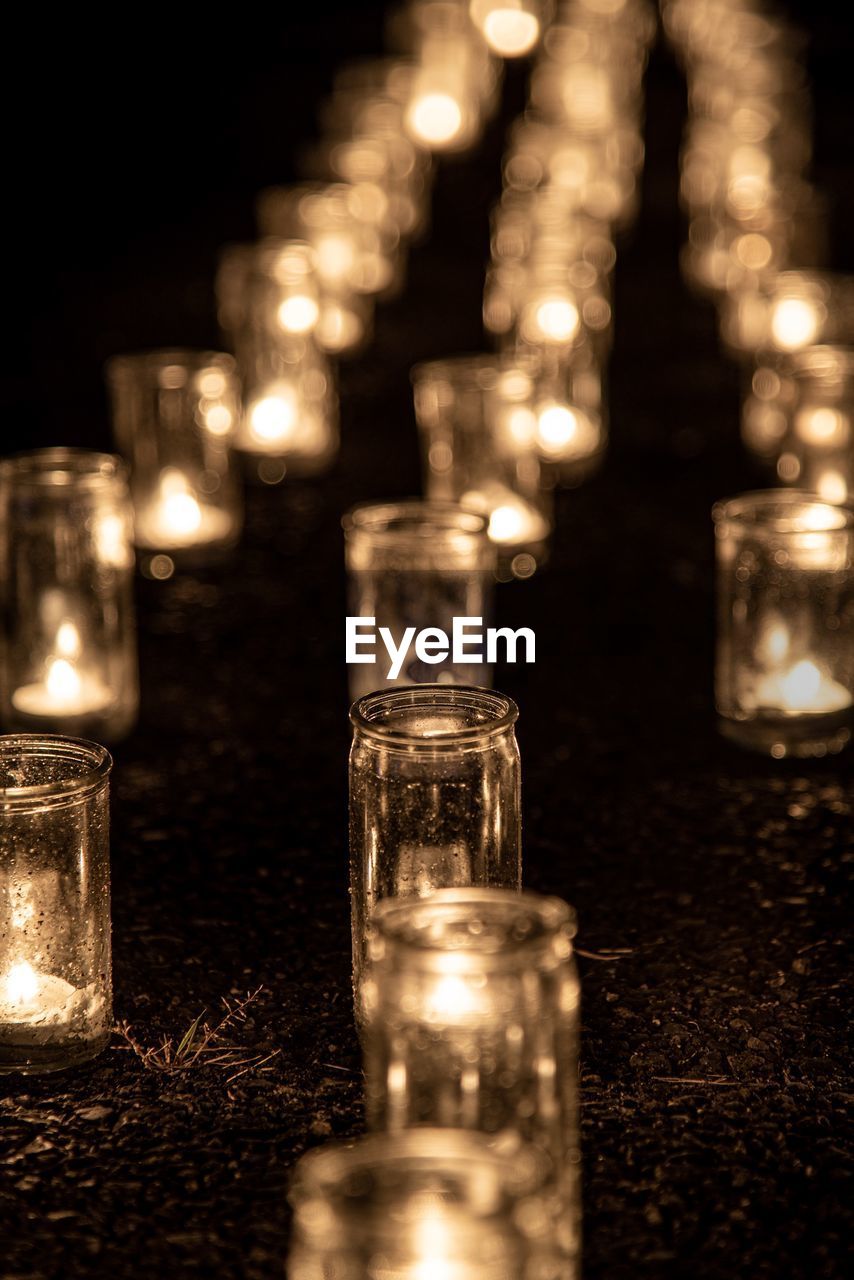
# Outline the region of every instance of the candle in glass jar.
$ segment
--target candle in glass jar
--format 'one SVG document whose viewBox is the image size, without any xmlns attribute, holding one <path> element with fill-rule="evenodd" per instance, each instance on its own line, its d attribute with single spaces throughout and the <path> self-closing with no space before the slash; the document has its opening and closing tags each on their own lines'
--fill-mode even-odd
<svg viewBox="0 0 854 1280">
<path fill-rule="evenodd" d="M 67 621 L 60 624 L 54 645 L 54 651 L 47 661 L 43 680 L 20 686 L 11 695 L 12 706 L 28 715 L 49 717 L 86 715 L 102 711 L 114 701 L 112 692 L 95 673 L 80 667 L 81 645 L 79 633 L 74 623 Z"/>
<path fill-rule="evenodd" d="M 228 512 L 200 501 L 192 489 L 185 475 L 176 468 L 167 468 L 161 473 L 158 496 L 137 514 L 136 526 L 139 545 L 151 548 L 179 548 L 212 543 L 226 539 L 232 531 L 232 519 Z"/>
</svg>

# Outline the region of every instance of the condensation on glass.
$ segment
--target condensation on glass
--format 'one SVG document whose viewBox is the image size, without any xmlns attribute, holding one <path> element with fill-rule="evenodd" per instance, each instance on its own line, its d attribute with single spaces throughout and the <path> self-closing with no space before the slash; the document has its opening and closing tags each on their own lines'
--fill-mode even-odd
<svg viewBox="0 0 854 1280">
<path fill-rule="evenodd" d="M 375 620 L 375 629 L 387 628 L 398 647 L 408 629 L 440 628 L 450 637 L 455 617 L 481 618 L 485 627 L 492 614 L 492 598 L 496 569 L 496 552 L 487 535 L 486 518 L 455 505 L 414 500 L 402 503 L 358 506 L 343 518 L 350 615 Z M 421 659 L 412 648 L 397 678 L 387 678 L 388 661 L 382 648 L 373 662 L 348 665 L 351 702 L 373 690 L 417 683 L 443 683 L 488 686 L 492 683 L 492 667 L 482 660 L 454 663 L 452 651 L 438 661 L 426 651 Z"/>
<path fill-rule="evenodd" d="M 579 983 L 573 956 L 574 914 L 563 901 L 534 894 L 475 889 L 442 889 L 422 901 L 385 901 L 376 906 L 371 925 L 368 966 L 361 992 L 368 1126 L 397 1135 L 420 1124 L 472 1130 L 533 1143 L 549 1155 L 556 1235 L 564 1256 L 577 1258 L 580 1232 L 578 1093 Z"/>
<path fill-rule="evenodd" d="M 402 1134 L 369 1136 L 348 1144 L 333 1144 L 308 1153 L 296 1165 L 290 1196 L 294 1214 L 287 1272 L 289 1280 L 460 1280 L 564 1280 L 568 1275 L 553 1244 L 545 1183 L 547 1162 L 536 1148 L 491 1142 L 481 1135 L 425 1128 Z"/>
<path fill-rule="evenodd" d="M 477 356 L 422 363 L 412 370 L 416 415 L 421 435 L 426 494 L 430 500 L 453 501 L 487 516 L 489 536 L 496 543 L 502 560 L 516 576 L 530 576 L 544 556 L 551 527 L 551 497 L 536 440 L 535 376 L 525 365 L 512 358 Z"/>
<path fill-rule="evenodd" d="M 238 382 L 233 358 L 221 353 L 184 350 L 166 350 L 116 356 L 107 363 L 106 376 L 111 395 L 114 433 L 120 449 L 130 463 L 137 546 L 148 552 L 199 556 L 234 544 L 242 524 L 242 497 L 230 451 L 240 417 Z"/>
<path fill-rule="evenodd" d="M 752 492 L 717 504 L 713 510 L 716 539 L 718 590 L 718 625 L 716 699 L 722 733 L 739 743 L 774 756 L 820 756 L 842 749 L 851 739 L 854 692 L 854 511 L 795 489 Z"/>
<path fill-rule="evenodd" d="M 22 455 L 0 464 L 0 589 L 5 640 L 0 667 L 0 714 L 5 728 L 39 732 L 56 731 L 114 741 L 131 730 L 138 712 L 138 671 L 133 596 L 133 518 L 124 465 L 115 456 L 79 450 L 49 449 Z"/>
<path fill-rule="evenodd" d="M 112 1026 L 111 993 L 109 830 L 109 776 L 113 761 L 106 750 L 93 742 L 57 736 L 16 735 L 0 737 L 0 1072 L 33 1073 L 58 1070 L 85 1061 L 100 1052 L 108 1042 Z"/>
<path fill-rule="evenodd" d="M 357 701 L 352 708 L 353 741 L 350 756 L 350 870 L 354 987 L 358 991 L 366 956 L 367 928 L 375 904 L 386 897 L 421 897 L 441 887 L 480 885 L 519 889 L 521 875 L 520 759 L 514 730 L 518 712 L 514 703 L 502 694 L 478 688 L 418 684 L 409 688 L 377 692 Z"/>
</svg>

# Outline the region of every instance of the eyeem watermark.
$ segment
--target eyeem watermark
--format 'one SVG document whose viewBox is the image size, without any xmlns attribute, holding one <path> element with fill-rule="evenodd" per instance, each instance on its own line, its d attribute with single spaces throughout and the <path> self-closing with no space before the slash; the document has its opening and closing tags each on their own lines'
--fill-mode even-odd
<svg viewBox="0 0 854 1280">
<path fill-rule="evenodd" d="M 451 635 L 437 626 L 417 630 L 414 626 L 405 628 L 398 640 L 387 626 L 376 628 L 375 617 L 347 616 L 346 621 L 346 663 L 351 664 L 374 664 L 378 662 L 381 645 L 390 661 L 386 679 L 397 679 L 413 643 L 417 659 L 427 664 L 437 664 L 449 661 L 462 665 L 483 663 L 492 664 L 499 660 L 499 646 L 503 646 L 503 659 L 509 663 L 524 662 L 530 664 L 535 662 L 535 633 L 529 628 L 483 628 L 481 617 L 454 617 Z M 521 646 L 525 657 L 518 656 Z"/>
</svg>

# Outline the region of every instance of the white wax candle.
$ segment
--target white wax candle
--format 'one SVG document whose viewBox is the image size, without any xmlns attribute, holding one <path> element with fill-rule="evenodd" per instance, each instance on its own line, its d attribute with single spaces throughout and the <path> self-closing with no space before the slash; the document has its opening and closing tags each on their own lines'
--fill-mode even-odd
<svg viewBox="0 0 854 1280">
<path fill-rule="evenodd" d="M 794 664 L 786 670 L 772 672 L 760 677 L 755 685 L 754 702 L 756 707 L 775 710 L 789 716 L 827 714 L 843 710 L 852 705 L 852 696 L 849 690 L 825 673 L 812 660 L 804 659 Z"/>
<path fill-rule="evenodd" d="M 0 982 L 0 1024 L 27 1026 L 58 1026 L 69 1022 L 73 1016 L 80 993 L 72 984 L 57 976 L 40 972 L 23 960 L 11 966 Z"/>
<path fill-rule="evenodd" d="M 85 715 L 102 711 L 113 703 L 113 695 L 110 689 L 93 674 L 85 672 L 81 673 L 69 659 L 57 657 L 50 661 L 44 681 L 21 686 L 12 693 L 11 700 L 14 707 L 25 714 L 42 717 L 68 717 Z"/>
<path fill-rule="evenodd" d="M 138 544 L 151 549 L 175 549 L 218 542 L 226 539 L 233 529 L 232 518 L 228 512 L 201 501 L 193 491 L 185 475 L 175 468 L 168 468 L 162 473 L 157 497 L 136 515 L 136 535 Z"/>
</svg>

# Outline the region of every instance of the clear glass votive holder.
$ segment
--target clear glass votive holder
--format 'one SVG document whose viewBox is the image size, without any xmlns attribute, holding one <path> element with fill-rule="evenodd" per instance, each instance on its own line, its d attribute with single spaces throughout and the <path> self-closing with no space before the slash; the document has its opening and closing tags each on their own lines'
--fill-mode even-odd
<svg viewBox="0 0 854 1280">
<path fill-rule="evenodd" d="M 180 553 L 197 559 L 236 543 L 242 524 L 242 494 L 232 460 L 232 446 L 240 415 L 239 387 L 233 357 L 222 353 L 185 350 L 167 350 L 115 356 L 105 366 L 112 403 L 114 434 L 122 453 L 130 462 L 136 545 L 147 552 Z"/>
<path fill-rule="evenodd" d="M 514 576 L 529 577 L 544 558 L 552 524 L 552 498 L 537 445 L 534 413 L 535 377 L 522 361 L 513 357 L 475 356 L 428 362 L 415 366 L 412 371 L 416 416 L 421 437 L 426 494 L 429 500 L 454 502 L 487 516 L 489 536 L 498 548 L 500 561 Z"/>
<path fill-rule="evenodd" d="M 777 458 L 777 474 L 780 481 L 816 493 L 827 502 L 844 504 L 854 496 L 854 347 L 823 345 L 809 348 L 788 358 L 781 366 L 780 377 L 786 384 L 780 395 L 786 430 Z"/>
<path fill-rule="evenodd" d="M 366 1105 L 369 1128 L 395 1134 L 423 1125 L 480 1131 L 506 1141 L 519 1140 L 536 1145 L 549 1155 L 555 1237 L 564 1256 L 576 1260 L 580 1243 L 580 1162 L 578 1116 L 578 1054 L 580 987 L 573 955 L 574 916 L 567 904 L 556 898 L 498 889 L 441 889 L 422 901 L 385 900 L 373 912 L 369 937 L 369 960 L 361 990 L 361 1017 L 365 1055 Z"/>
<path fill-rule="evenodd" d="M 518 889 L 521 882 L 520 760 L 514 729 L 519 710 L 509 697 L 483 689 L 441 685 L 417 685 L 373 693 L 356 702 L 349 713 L 354 732 L 349 762 L 350 870 L 354 987 L 357 999 L 366 957 L 368 923 L 376 903 L 387 897 L 422 897 L 441 887 L 486 886 Z"/>
<path fill-rule="evenodd" d="M 718 589 L 718 634 L 716 676 L 716 701 L 722 733 L 739 744 L 774 756 L 819 757 L 841 750 L 851 739 L 854 698 L 854 510 L 832 505 L 809 493 L 796 490 L 769 490 L 748 493 L 714 506 Z"/>
<path fill-rule="evenodd" d="M 452 638 L 454 617 L 479 618 L 485 627 L 492 616 L 492 600 L 497 564 L 495 547 L 488 538 L 486 518 L 455 505 L 412 500 L 406 502 L 357 506 L 343 518 L 350 616 L 373 619 L 376 632 L 386 627 L 398 649 L 412 626 L 417 634 L 427 628 L 438 628 Z M 414 644 L 396 675 L 391 673 L 390 659 L 383 648 L 364 654 L 370 661 L 349 664 L 348 670 L 351 702 L 373 691 L 412 683 L 492 685 L 492 667 L 481 654 L 455 662 L 452 643 L 443 653 L 441 644 L 418 651 Z"/>
<path fill-rule="evenodd" d="M 395 1135 L 373 1135 L 345 1144 L 331 1144 L 305 1154 L 296 1166 L 290 1195 L 294 1216 L 287 1271 L 289 1280 L 557 1280 L 566 1276 L 552 1243 L 545 1183 L 547 1163 L 542 1153 L 526 1145 L 506 1151 L 482 1135 L 425 1128 Z"/>
<path fill-rule="evenodd" d="M 93 742 L 57 736 L 18 735 L 0 737 L 0 1046 L 0 1072 L 32 1074 L 70 1067 L 97 1055 L 108 1043 L 112 1024 L 109 835 L 109 775 L 113 764 L 108 751 Z"/>
<path fill-rule="evenodd" d="M 139 700 L 136 632 L 133 599 L 133 516 L 124 464 L 115 456 L 81 450 L 48 449 L 20 455 L 0 464 L 0 574 L 4 643 L 0 663 L 0 719 L 7 729 L 89 735 L 113 742 L 128 733 L 136 721 Z"/>
</svg>

